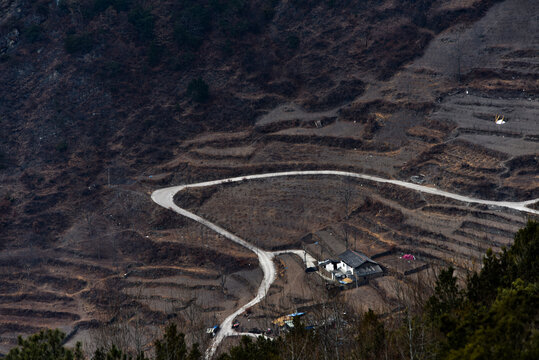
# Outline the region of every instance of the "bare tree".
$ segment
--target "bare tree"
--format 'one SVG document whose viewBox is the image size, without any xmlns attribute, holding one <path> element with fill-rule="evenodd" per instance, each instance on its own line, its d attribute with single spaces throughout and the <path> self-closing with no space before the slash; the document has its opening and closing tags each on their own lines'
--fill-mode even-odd
<svg viewBox="0 0 539 360">
<path fill-rule="evenodd" d="M 194 290 L 191 295 L 191 299 L 187 301 L 187 305 L 184 310 L 181 311 L 181 314 L 185 320 L 181 325 L 180 329 L 187 335 L 187 340 L 193 343 L 199 343 L 202 349 L 208 346 L 210 340 L 207 336 L 206 329 L 211 320 L 208 316 L 208 313 L 204 311 L 204 307 L 196 302 L 198 300 L 204 302 L 203 296 L 198 290 Z"/>
<path fill-rule="evenodd" d="M 394 288 L 399 310 L 393 318 L 393 344 L 403 359 L 420 359 L 427 358 L 432 354 L 429 354 L 433 331 L 425 320 L 422 315 L 422 310 L 426 301 L 433 290 L 433 284 L 429 281 L 429 277 L 418 276 L 416 280 L 410 280 L 404 277 L 401 282 L 395 278 Z"/>
<path fill-rule="evenodd" d="M 87 209 L 82 212 L 82 215 L 84 223 L 84 224 L 88 237 L 92 237 L 95 236 L 95 222 L 96 218 L 95 214 L 91 211 Z"/>
<path fill-rule="evenodd" d="M 122 309 L 123 300 L 117 291 L 110 289 L 107 287 L 104 293 L 102 302 L 108 305 L 103 314 L 102 320 L 100 324 L 97 328 L 93 329 L 91 333 L 92 343 L 95 349 L 99 348 L 110 349 L 114 345 L 121 349 L 128 349 L 130 345 L 128 322 L 126 318 L 126 313 Z"/>
<path fill-rule="evenodd" d="M 353 183 L 350 179 L 346 178 L 342 180 L 343 184 L 339 194 L 342 207 L 342 216 L 343 222 L 341 226 L 345 242 L 346 249 L 350 248 L 349 247 L 349 228 L 347 223 L 349 219 L 351 209 L 351 205 L 355 196 L 355 188 Z"/>
<path fill-rule="evenodd" d="M 461 37 L 462 37 L 463 28 L 464 27 L 460 26 L 455 29 L 456 33 L 454 52 L 455 62 L 456 67 L 455 72 L 456 80 L 460 83 L 462 79 L 463 57 L 463 50 L 464 42 Z"/>
<path fill-rule="evenodd" d="M 222 270 L 221 275 L 219 279 L 220 283 L 220 287 L 223 294 L 226 294 L 226 283 L 228 275 L 227 276 L 226 271 Z"/>
</svg>

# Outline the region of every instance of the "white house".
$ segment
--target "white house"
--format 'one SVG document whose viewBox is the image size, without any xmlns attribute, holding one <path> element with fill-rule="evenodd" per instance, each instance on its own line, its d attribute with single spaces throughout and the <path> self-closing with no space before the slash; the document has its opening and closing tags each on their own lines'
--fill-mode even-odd
<svg viewBox="0 0 539 360">
<path fill-rule="evenodd" d="M 383 274 L 383 271 L 380 265 L 363 254 L 356 252 L 352 250 L 348 250 L 338 256 L 340 261 L 337 265 L 337 269 L 348 275 L 354 275 L 357 277 L 363 277 L 364 280 L 368 277 L 375 277 Z"/>
<path fill-rule="evenodd" d="M 383 271 L 379 264 L 369 258 L 365 255 L 352 250 L 348 250 L 338 256 L 339 260 L 337 261 L 329 259 L 319 262 L 318 266 L 331 275 L 332 279 L 350 276 L 355 276 L 359 280 L 365 280 L 371 277 L 376 277 L 382 275 Z"/>
</svg>

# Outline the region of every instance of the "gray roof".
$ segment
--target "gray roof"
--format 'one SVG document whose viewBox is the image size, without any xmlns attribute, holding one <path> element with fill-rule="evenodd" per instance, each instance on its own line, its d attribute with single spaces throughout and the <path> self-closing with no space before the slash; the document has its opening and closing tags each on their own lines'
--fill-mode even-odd
<svg viewBox="0 0 539 360">
<path fill-rule="evenodd" d="M 339 259 L 345 263 L 349 266 L 353 268 L 356 268 L 362 265 L 367 262 L 374 263 L 372 264 L 377 264 L 377 263 L 370 259 L 365 255 L 354 251 L 352 250 L 348 250 L 339 255 Z"/>
<path fill-rule="evenodd" d="M 366 276 L 379 273 L 382 273 L 383 271 L 380 266 L 376 264 L 372 264 L 368 263 L 369 264 L 365 264 L 359 268 L 354 268 L 358 271 L 355 273 L 359 276 Z"/>
</svg>

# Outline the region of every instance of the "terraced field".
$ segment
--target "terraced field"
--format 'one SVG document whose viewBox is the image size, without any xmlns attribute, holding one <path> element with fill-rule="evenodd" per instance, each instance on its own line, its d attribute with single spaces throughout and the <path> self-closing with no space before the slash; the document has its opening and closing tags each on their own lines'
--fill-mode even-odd
<svg viewBox="0 0 539 360">
<path fill-rule="evenodd" d="M 116 235 L 114 245 L 105 238 L 81 246 L 42 250 L 36 247 L 30 250 L 11 251 L 9 255 L 3 254 L 0 263 L 0 318 L 1 348 L 6 349 L 15 345 L 17 334 L 33 334 L 43 328 L 58 328 L 66 332 L 70 344 L 83 339 L 90 348 L 113 341 L 120 343 L 148 343 L 160 333 L 159 325 L 175 318 L 184 328 L 193 329 L 191 336 L 202 343 L 206 340 L 205 329 L 209 323 L 218 322 L 220 313 L 234 308 L 251 297 L 257 288 L 262 276 L 255 255 L 192 224 L 181 228 L 155 231 L 143 236 L 136 231 L 124 232 L 122 236 Z M 140 331 L 120 336 L 118 328 L 134 328 Z M 219 254 L 212 249 L 220 249 Z"/>
<path fill-rule="evenodd" d="M 300 207 L 296 214 L 305 215 L 303 200 L 316 196 L 325 206 L 328 199 L 321 195 L 324 191 L 313 186 L 313 179 L 322 180 L 323 187 L 334 185 L 325 177 L 332 176 L 344 179 L 339 192 L 343 214 L 341 226 L 344 244 L 338 244 L 338 228 L 330 226 L 317 233 L 304 236 L 299 244 L 293 243 L 291 251 L 299 247 L 305 249 L 299 253 L 310 258 L 311 264 L 315 264 L 314 253 L 319 260 L 336 257 L 338 253 L 351 248 L 349 232 L 366 234 L 348 223 L 351 214 L 358 213 L 359 207 L 352 211 L 358 190 L 351 181 L 359 181 L 359 187 L 363 187 L 362 182 L 374 183 L 378 187 L 385 187 L 382 192 L 400 198 L 403 206 L 412 205 L 412 209 L 417 208 L 417 199 L 409 195 L 409 190 L 421 195 L 431 195 L 429 201 L 444 200 L 443 203 L 479 204 L 488 208 L 506 209 L 514 213 L 538 214 L 528 206 L 538 199 L 523 203 L 485 201 L 453 194 L 424 186 L 355 173 L 338 171 L 289 171 L 243 176 L 159 189 L 152 194 L 152 200 L 162 206 L 194 220 L 256 253 L 264 270 L 264 279 L 255 298 L 232 314 L 222 323 L 222 330 L 207 351 L 206 358 L 212 358 L 224 337 L 236 334 L 232 329 L 233 319 L 245 311 L 247 317 L 255 310 L 256 315 L 250 325 L 266 323 L 264 329 L 268 327 L 270 313 L 280 309 L 281 313 L 287 311 L 279 300 L 279 307 L 273 302 L 270 307 L 274 310 L 268 313 L 267 300 L 277 272 L 271 261 L 277 253 L 261 249 L 269 244 L 261 244 L 258 238 L 250 238 L 251 234 L 243 234 L 239 237 L 224 229 L 222 223 L 227 221 L 228 217 L 213 216 L 203 209 L 205 203 L 217 198 L 217 202 L 208 205 L 208 209 L 217 210 L 217 214 L 231 213 L 234 219 L 242 219 L 233 224 L 243 229 L 261 228 L 263 224 L 252 221 L 253 217 L 279 220 L 266 234 L 280 236 L 279 225 L 292 215 L 286 210 L 282 210 L 278 207 L 289 199 L 294 199 L 291 205 Z M 378 299 L 377 311 L 394 312 L 403 307 L 398 303 L 419 296 L 427 297 L 435 279 L 436 271 L 422 275 L 418 273 L 430 268 L 450 264 L 466 274 L 481 267 L 475 261 L 479 256 L 471 255 L 472 261 L 467 263 L 455 262 L 455 258 L 443 259 L 421 250 L 392 247 L 369 256 L 377 259 L 386 271 L 385 275 L 395 279 L 389 281 L 393 291 L 388 292 L 388 281 L 376 280 L 366 283 L 385 300 Z M 312 288 L 313 280 L 300 275 L 305 272 L 296 269 L 292 274 L 295 284 L 286 293 L 302 288 L 302 297 L 295 296 L 293 302 L 301 305 L 302 310 L 325 307 L 326 292 Z M 307 184 L 308 192 L 302 192 L 293 182 L 291 190 L 283 198 L 283 184 L 273 180 L 306 176 L 302 183 Z M 487 226 L 471 221 L 464 221 L 460 227 L 483 230 L 495 235 L 512 234 L 501 229 Z M 444 241 L 452 241 L 441 234 L 431 232 L 416 226 L 411 226 L 413 234 L 425 235 Z M 369 292 L 361 292 L 359 307 L 356 300 L 349 305 L 357 311 L 367 311 L 366 304 L 373 303 L 364 298 Z M 451 250 L 460 262 L 467 257 L 463 252 L 458 250 L 458 246 L 470 247 L 470 244 L 453 239 L 455 246 Z M 250 187 L 265 181 L 261 188 L 271 193 L 270 198 L 266 198 L 255 188 L 256 194 L 248 193 L 242 186 Z M 383 208 L 378 210 L 377 215 L 390 213 L 390 219 L 401 223 L 404 219 L 403 214 Z M 277 241 L 277 245 L 269 238 L 271 250 L 289 248 L 290 244 Z M 393 256 L 396 252 L 417 253 L 411 260 Z M 310 226 L 309 222 L 318 220 L 316 214 L 302 219 L 303 225 Z M 279 276 L 283 276 L 287 267 L 280 258 Z M 430 243 L 427 248 L 448 249 L 446 245 Z M 321 210 L 331 217 L 331 209 L 324 206 Z M 372 201 L 368 198 L 363 202 L 368 208 L 372 207 Z M 309 254 L 304 253 L 309 245 L 316 245 L 319 251 L 308 248 Z M 325 258 L 322 249 L 332 246 Z M 231 211 L 238 203 L 243 211 Z M 247 194 L 245 198 L 230 196 L 235 194 Z M 287 224 L 286 231 L 294 230 L 293 225 Z M 354 235 L 354 250 L 358 250 L 356 237 Z M 221 204 L 226 204 L 227 210 L 219 209 Z M 262 202 L 257 204 L 251 200 L 256 198 Z M 326 321 L 310 317 L 310 321 Z M 259 328 L 250 331 L 259 334 Z M 495 251 L 498 244 L 492 242 Z M 247 225 L 243 220 L 249 218 Z M 251 203 L 245 208 L 246 201 Z M 334 251 L 340 245 L 341 249 Z"/>
<path fill-rule="evenodd" d="M 391 185 L 323 176 L 281 179 L 283 178 L 252 180 L 236 184 L 223 184 L 212 190 L 193 189 L 185 190 L 177 196 L 177 201 L 191 211 L 231 231 L 249 242 L 267 250 L 305 248 L 320 260 L 337 255 L 348 247 L 375 257 L 379 254 L 389 252 L 394 254 L 385 265 L 383 258 L 379 261 L 389 269 L 399 266 L 391 262 L 398 254 L 409 253 L 416 255 L 417 259 L 435 266 L 451 264 L 464 272 L 477 269 L 481 257 L 489 247 L 496 251 L 511 243 L 513 234 L 526 223 L 527 214 L 500 208 L 489 208 L 483 205 L 471 205 L 433 195 L 429 195 Z"/>
</svg>

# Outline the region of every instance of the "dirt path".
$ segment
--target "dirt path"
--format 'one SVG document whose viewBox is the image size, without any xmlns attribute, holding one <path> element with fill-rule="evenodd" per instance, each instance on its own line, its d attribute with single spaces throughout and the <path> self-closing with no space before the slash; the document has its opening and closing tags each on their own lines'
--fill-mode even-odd
<svg viewBox="0 0 539 360">
<path fill-rule="evenodd" d="M 341 109 L 347 107 L 351 103 L 347 103 L 326 111 L 310 112 L 307 111 L 300 106 L 293 103 L 287 103 L 279 106 L 257 120 L 256 126 L 260 126 L 293 120 L 298 120 L 303 122 L 320 120 L 326 118 L 336 117 Z"/>
<path fill-rule="evenodd" d="M 232 328 L 232 323 L 234 319 L 248 308 L 260 302 L 265 296 L 276 277 L 276 270 L 273 263 L 273 259 L 277 254 L 292 253 L 298 255 L 305 261 L 307 266 L 313 264 L 316 260 L 302 250 L 293 250 L 273 252 L 267 252 L 253 245 L 213 223 L 195 214 L 177 206 L 174 202 L 174 195 L 187 188 L 204 187 L 249 180 L 277 177 L 311 175 L 330 175 L 352 177 L 380 183 L 389 183 L 417 191 L 436 195 L 468 203 L 474 203 L 516 210 L 539 215 L 539 211 L 526 207 L 538 201 L 539 199 L 520 202 L 494 201 L 473 198 L 448 192 L 431 187 L 396 180 L 386 179 L 370 175 L 348 172 L 329 170 L 319 170 L 317 171 L 295 171 L 250 175 L 186 185 L 182 185 L 156 190 L 151 195 L 153 201 L 163 207 L 170 209 L 199 223 L 213 230 L 219 234 L 249 249 L 257 254 L 264 276 L 256 295 L 251 301 L 239 308 L 221 323 L 221 331 L 217 333 L 211 345 L 206 352 L 206 359 L 211 359 L 223 339 L 228 336 L 238 335 Z"/>
</svg>

